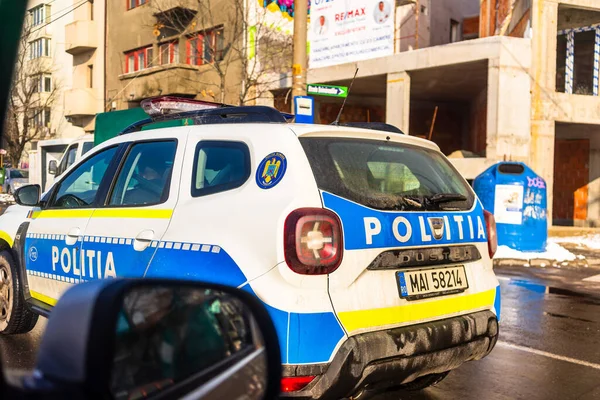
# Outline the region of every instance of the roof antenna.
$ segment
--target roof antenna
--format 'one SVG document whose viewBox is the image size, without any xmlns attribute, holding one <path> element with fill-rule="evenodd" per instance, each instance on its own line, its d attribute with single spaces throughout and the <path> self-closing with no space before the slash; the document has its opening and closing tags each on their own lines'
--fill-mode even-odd
<svg viewBox="0 0 600 400">
<path fill-rule="evenodd" d="M 357 68 L 356 68 L 354 76 L 350 84 L 347 95 L 344 99 L 343 103 L 340 109 L 335 121 L 331 124 L 336 126 L 339 125 L 339 121 L 343 111 L 346 101 L 350 94 L 351 90 L 359 69 Z"/>
</svg>

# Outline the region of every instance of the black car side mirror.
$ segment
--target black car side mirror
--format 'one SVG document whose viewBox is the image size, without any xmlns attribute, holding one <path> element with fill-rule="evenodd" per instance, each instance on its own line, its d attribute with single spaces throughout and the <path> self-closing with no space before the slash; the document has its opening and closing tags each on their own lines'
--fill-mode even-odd
<svg viewBox="0 0 600 400">
<path fill-rule="evenodd" d="M 174 398 L 217 399 L 276 399 L 280 393 L 281 363 L 279 344 L 274 326 L 264 306 L 255 296 L 238 289 L 219 285 L 194 282 L 145 279 L 130 279 L 102 280 L 75 285 L 63 295 L 53 310 L 42 338 L 34 374 L 27 378 L 23 387 L 40 399 L 49 394 L 58 398 L 87 399 L 105 398 L 124 399 L 152 397 L 158 399 Z"/>
<path fill-rule="evenodd" d="M 48 169 L 48 173 L 52 175 L 55 175 L 57 172 L 58 167 L 57 166 L 57 162 L 56 160 L 52 160 L 49 162 Z"/>
<path fill-rule="evenodd" d="M 41 187 L 37 184 L 32 185 L 26 185 L 16 190 L 14 194 L 14 198 L 16 203 L 20 205 L 27 206 L 36 206 L 40 203 Z"/>
</svg>

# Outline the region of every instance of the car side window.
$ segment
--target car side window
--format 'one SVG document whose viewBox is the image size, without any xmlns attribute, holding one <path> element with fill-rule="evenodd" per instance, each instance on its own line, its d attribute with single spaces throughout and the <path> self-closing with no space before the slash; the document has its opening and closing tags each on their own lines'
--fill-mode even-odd
<svg viewBox="0 0 600 400">
<path fill-rule="evenodd" d="M 57 171 L 57 175 L 61 174 L 76 161 L 76 157 L 78 145 L 76 144 L 69 147 L 66 152 L 65 155 L 60 164 Z"/>
<path fill-rule="evenodd" d="M 249 150 L 246 144 L 241 142 L 209 141 L 202 141 L 197 144 L 195 155 L 192 183 L 192 196 L 196 197 L 233 189 L 242 185 L 250 177 L 250 157 Z"/>
<path fill-rule="evenodd" d="M 177 143 L 174 141 L 141 142 L 132 146 L 119 173 L 110 198 L 109 206 L 136 206 L 158 204 L 167 200 L 174 160 L 176 151 Z"/>
<path fill-rule="evenodd" d="M 86 154 L 86 153 L 94 147 L 94 142 L 83 142 L 82 149 L 82 155 Z"/>
<path fill-rule="evenodd" d="M 108 167 L 116 152 L 117 147 L 113 147 L 95 154 L 73 170 L 59 184 L 54 198 L 48 208 L 78 208 L 91 206 L 94 202 L 101 182 Z"/>
</svg>

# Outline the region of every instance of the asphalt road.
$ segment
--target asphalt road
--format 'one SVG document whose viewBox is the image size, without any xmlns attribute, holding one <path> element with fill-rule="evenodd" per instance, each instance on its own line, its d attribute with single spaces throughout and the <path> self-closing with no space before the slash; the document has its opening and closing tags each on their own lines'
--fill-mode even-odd
<svg viewBox="0 0 600 400">
<path fill-rule="evenodd" d="M 496 347 L 488 357 L 483 360 L 467 363 L 449 374 L 447 378 L 436 386 L 416 393 L 397 392 L 376 396 L 377 400 L 409 399 L 414 400 L 463 399 L 503 400 L 508 399 L 544 400 L 549 399 L 600 399 L 600 269 L 551 269 L 512 267 L 496 268 L 501 283 L 502 297 L 500 338 Z"/>
<path fill-rule="evenodd" d="M 499 343 L 490 355 L 483 360 L 466 364 L 454 371 L 443 381 L 435 387 L 416 393 L 389 393 L 376 396 L 377 400 L 408 399 L 484 399 L 488 400 L 505 399 L 600 399 L 600 277 L 588 279 L 593 276 L 600 275 L 600 268 L 575 269 L 500 267 L 495 270 L 500 278 L 502 291 L 502 317 Z M 45 322 L 41 321 L 31 334 L 0 338 L 0 352 L 4 368 L 30 369 L 34 364 L 36 350 Z"/>
</svg>

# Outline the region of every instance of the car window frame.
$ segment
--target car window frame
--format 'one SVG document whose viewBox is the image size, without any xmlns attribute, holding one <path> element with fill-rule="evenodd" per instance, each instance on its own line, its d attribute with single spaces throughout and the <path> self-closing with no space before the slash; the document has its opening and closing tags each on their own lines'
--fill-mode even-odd
<svg viewBox="0 0 600 400">
<path fill-rule="evenodd" d="M 52 190 L 50 191 L 48 196 L 43 196 L 45 201 L 41 208 L 47 210 L 72 210 L 98 208 L 100 204 L 103 204 L 107 195 L 108 186 L 115 176 L 114 173 L 123 155 L 124 149 L 124 143 L 120 143 L 102 148 L 92 153 L 88 153 L 86 157 L 81 159 L 73 164 L 73 168 L 66 174 L 60 177 L 60 180 L 52 186 Z M 53 204 L 56 199 L 57 192 L 66 179 L 73 173 L 75 172 L 78 166 L 86 162 L 91 158 L 103 152 L 116 147 L 116 151 L 103 176 L 98 189 L 94 202 L 87 206 L 83 207 L 54 207 Z"/>
<path fill-rule="evenodd" d="M 247 182 L 251 175 L 252 167 L 252 163 L 249 146 L 245 141 L 211 140 L 200 140 L 196 145 L 194 152 L 192 176 L 190 185 L 191 195 L 194 198 L 201 197 L 214 194 L 221 193 L 241 187 Z M 197 167 L 200 150 L 208 145 L 241 149 L 246 157 L 244 178 L 240 180 L 206 188 L 196 188 L 195 185 L 198 171 Z"/>
<path fill-rule="evenodd" d="M 171 184 L 176 160 L 179 149 L 179 140 L 176 138 L 161 138 L 159 139 L 149 139 L 127 142 L 127 146 L 124 147 L 122 156 L 116 169 L 111 183 L 107 190 L 107 192 L 103 202 L 98 208 L 135 208 L 155 206 L 168 202 L 171 194 Z M 173 167 L 163 190 L 160 201 L 155 203 L 127 205 L 113 205 L 109 204 L 111 198 L 120 174 L 132 149 L 135 145 L 147 143 L 155 143 L 158 142 L 175 142 L 175 154 L 173 162 Z"/>
<path fill-rule="evenodd" d="M 69 152 L 74 149 L 75 151 L 75 159 L 72 165 L 76 163 L 77 163 L 77 159 L 78 143 L 75 143 L 68 146 L 64 153 L 64 155 L 60 162 L 59 166 L 58 164 L 56 175 L 60 175 L 70 167 L 67 165 L 69 156 Z"/>
</svg>

